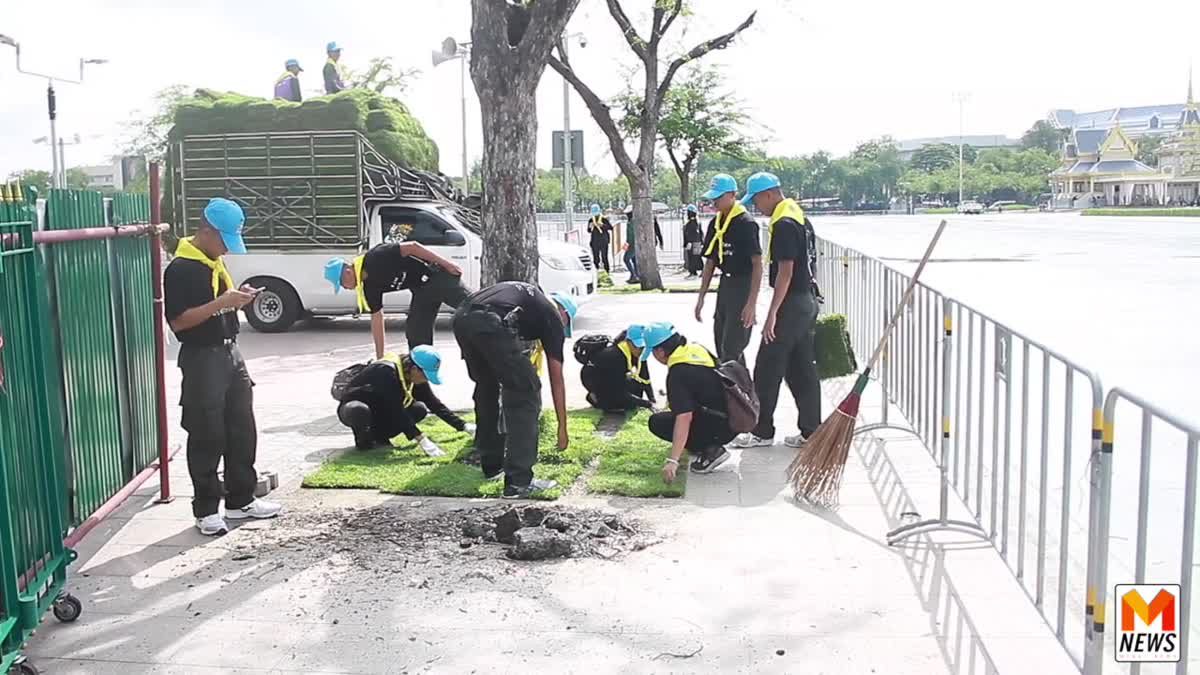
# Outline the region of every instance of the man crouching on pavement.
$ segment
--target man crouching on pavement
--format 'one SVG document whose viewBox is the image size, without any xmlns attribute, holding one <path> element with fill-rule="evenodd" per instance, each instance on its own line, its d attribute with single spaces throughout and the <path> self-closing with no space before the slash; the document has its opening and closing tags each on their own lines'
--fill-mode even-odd
<svg viewBox="0 0 1200 675">
<path fill-rule="evenodd" d="M 181 345 L 177 361 L 182 373 L 182 425 L 188 434 L 187 451 L 188 468 L 194 489 L 193 512 L 198 530 L 204 535 L 215 536 L 229 532 L 226 520 L 274 518 L 282 511 L 281 505 L 255 498 L 257 431 L 253 405 L 252 382 L 236 343 L 239 327 L 237 311 L 251 302 L 259 290 L 247 286 L 237 289 L 221 258 L 225 253 L 244 254 L 246 250 L 242 235 L 245 214 L 238 204 L 218 197 L 208 203 L 195 236 L 180 240 L 175 256 L 164 272 L 165 317 Z M 218 477 L 217 468 L 224 459 L 224 485 Z M 225 502 L 224 516 L 218 511 L 222 497 Z"/>
<path fill-rule="evenodd" d="M 569 337 L 578 305 L 571 297 L 558 293 L 549 298 L 535 285 L 510 280 L 482 289 L 463 301 L 453 318 L 453 331 L 475 386 L 474 397 L 477 424 L 476 443 L 484 476 L 489 480 L 504 478 L 503 499 L 518 499 L 558 487 L 555 481 L 534 479 L 533 468 L 537 461 L 541 396 L 540 368 L 534 365 L 544 355 L 547 360 L 554 405 L 558 423 L 558 449 L 565 450 L 569 443 L 563 366 L 565 337 Z M 533 358 L 526 354 L 532 348 Z"/>
<path fill-rule="evenodd" d="M 673 324 L 661 322 L 646 326 L 641 341 L 646 348 L 641 357 L 645 361 L 651 352 L 659 362 L 669 366 L 666 385 L 669 410 L 653 414 L 649 421 L 649 430 L 656 436 L 673 444 L 662 470 L 663 480 L 668 483 L 673 482 L 685 450 L 692 454 L 691 472 L 696 473 L 710 473 L 730 458 L 724 445 L 736 437 L 729 424 L 723 384 L 716 370 L 716 358 L 700 344 L 689 343 L 685 337 L 675 332 Z"/>
<path fill-rule="evenodd" d="M 442 358 L 434 347 L 420 345 L 408 355 L 385 354 L 383 358 L 365 366 L 351 378 L 342 396 L 337 414 L 340 421 L 353 430 L 356 446 L 360 451 L 388 445 L 392 439 L 402 434 L 419 445 L 428 456 L 439 457 L 446 454 L 434 441 L 423 434 L 417 426 L 431 411 L 457 431 L 474 433 L 475 426 L 466 423 L 439 400 L 430 386 L 442 382 L 439 373 Z"/>
</svg>

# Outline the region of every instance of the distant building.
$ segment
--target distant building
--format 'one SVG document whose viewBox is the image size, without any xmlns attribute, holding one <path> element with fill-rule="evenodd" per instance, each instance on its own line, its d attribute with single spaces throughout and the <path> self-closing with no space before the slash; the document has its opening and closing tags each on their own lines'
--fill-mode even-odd
<svg viewBox="0 0 1200 675">
<path fill-rule="evenodd" d="M 1083 208 L 1101 206 L 1192 204 L 1200 200 L 1200 107 L 1195 100 L 1189 79 L 1187 102 L 1179 105 L 1120 108 L 1092 113 L 1077 114 L 1070 111 L 1052 111 L 1051 122 L 1074 122 L 1074 127 L 1059 127 L 1066 129 L 1062 165 L 1049 175 L 1055 208 Z M 1138 140 L 1156 136 L 1163 139 L 1158 169 L 1137 160 Z"/>
<path fill-rule="evenodd" d="M 897 141 L 896 146 L 903 161 L 909 161 L 915 152 L 926 146 L 932 145 L 947 144 L 957 146 L 960 140 L 960 136 L 945 136 L 939 137 L 921 138 Z M 1015 139 L 1002 135 L 968 135 L 961 137 L 963 144 L 978 150 L 996 148 L 1002 148 L 1019 147 L 1021 143 L 1020 139 Z"/>
<path fill-rule="evenodd" d="M 122 189 L 124 184 L 122 166 L 122 162 L 118 160 L 108 164 L 85 166 L 77 167 L 88 176 L 87 188 L 95 190 L 105 190 L 118 191 Z"/>
</svg>

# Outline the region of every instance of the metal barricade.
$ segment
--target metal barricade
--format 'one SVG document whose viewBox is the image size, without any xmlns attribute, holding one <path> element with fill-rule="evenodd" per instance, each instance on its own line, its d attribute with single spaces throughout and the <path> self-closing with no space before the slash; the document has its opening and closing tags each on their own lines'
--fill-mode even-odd
<svg viewBox="0 0 1200 675">
<path fill-rule="evenodd" d="M 990 541 L 1078 667 L 1083 671 L 1092 631 L 1088 594 L 1100 577 L 1099 560 L 1104 539 L 1096 535 L 1105 510 L 1106 464 L 1091 459 L 1098 457 L 1103 390 L 1098 376 L 1056 352 L 976 310 L 944 296 L 920 283 L 872 376 L 883 392 L 882 421 L 860 428 L 859 434 L 894 428 L 915 435 L 929 449 L 941 475 L 937 516 L 905 525 L 887 534 L 892 545 L 923 533 L 940 530 L 962 532 Z M 887 320 L 910 280 L 905 274 L 857 251 L 819 239 L 817 278 L 827 300 L 825 311 L 846 315 L 855 352 L 868 354 L 880 340 Z M 905 416 L 908 425 L 888 418 L 889 402 Z M 1086 482 L 1086 513 L 1082 502 Z"/>
</svg>

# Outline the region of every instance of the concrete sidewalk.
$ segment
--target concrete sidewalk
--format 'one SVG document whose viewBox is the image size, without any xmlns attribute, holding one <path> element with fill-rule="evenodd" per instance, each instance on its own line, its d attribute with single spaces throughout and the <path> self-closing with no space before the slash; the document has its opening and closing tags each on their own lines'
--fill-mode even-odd
<svg viewBox="0 0 1200 675">
<path fill-rule="evenodd" d="M 883 538 L 906 511 L 936 512 L 937 472 L 923 445 L 899 433 L 866 438 L 851 452 L 839 510 L 833 513 L 797 506 L 784 486 L 784 471 L 793 453 L 783 446 L 742 452 L 712 476 L 691 476 L 684 500 L 567 498 L 562 503 L 628 512 L 657 531 L 663 542 L 620 560 L 575 559 L 554 563 L 483 562 L 470 551 L 441 554 L 331 533 L 329 514 L 383 503 L 410 510 L 415 518 L 463 506 L 466 500 L 391 497 L 364 491 L 305 491 L 298 487 L 303 475 L 351 440 L 334 418 L 328 387 L 333 371 L 369 353 L 367 323 L 340 320 L 285 336 L 245 335 L 246 352 L 257 355 L 286 344 L 285 354 L 251 358 L 261 434 L 260 468 L 280 472 L 285 519 L 244 525 L 220 540 L 203 538 L 193 530 L 183 455 L 170 466 L 178 501 L 154 505 L 154 489 L 146 488 L 86 540 L 68 585 L 85 602 L 82 619 L 72 625 L 46 624 L 26 652 L 47 673 L 219 673 L 258 672 L 402 673 L 530 672 L 1027 673 L 1075 673 L 1070 660 L 990 545 L 959 535 L 933 535 L 893 548 Z M 701 326 L 691 317 L 695 295 L 640 295 L 600 297 L 586 305 L 577 332 L 616 332 L 638 316 L 674 320 L 684 333 L 710 344 L 712 304 Z M 451 335 L 439 325 L 447 385 L 439 391 L 452 407 L 469 407 L 471 388 Z M 849 382 L 826 382 L 826 411 L 844 395 Z M 794 411 L 787 400 L 778 413 L 781 434 L 794 432 Z M 878 389 L 869 390 L 863 420 L 879 418 Z M 576 366 L 571 366 L 570 405 L 583 406 Z M 653 375 L 661 387 L 664 371 L 655 365 Z M 332 352 L 328 345 L 355 344 Z"/>
</svg>

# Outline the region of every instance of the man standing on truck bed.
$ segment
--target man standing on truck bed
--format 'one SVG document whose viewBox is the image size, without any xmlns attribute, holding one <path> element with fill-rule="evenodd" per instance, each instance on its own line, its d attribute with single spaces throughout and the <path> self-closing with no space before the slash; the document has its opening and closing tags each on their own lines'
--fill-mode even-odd
<svg viewBox="0 0 1200 675">
<path fill-rule="evenodd" d="M 543 353 L 547 361 L 558 426 L 558 449 L 565 450 L 569 443 L 563 367 L 565 337 L 570 336 L 577 305 L 572 297 L 557 293 L 549 298 L 533 284 L 509 281 L 484 288 L 466 299 L 455 314 L 453 329 L 470 377 L 475 383 L 476 443 L 484 476 L 490 480 L 504 476 L 503 498 L 515 499 L 558 487 L 555 481 L 534 479 L 533 468 L 538 458 L 539 418 L 542 404 L 540 370 Z M 532 359 L 525 353 L 532 350 Z"/>
<path fill-rule="evenodd" d="M 332 283 L 336 294 L 343 288 L 357 291 L 357 311 L 370 313 L 376 358 L 383 358 L 386 343 L 383 310 L 383 294 L 394 291 L 410 290 L 412 295 L 406 322 L 406 335 L 410 351 L 421 345 L 433 345 L 434 322 L 442 303 L 456 309 L 471 292 L 462 284 L 460 268 L 417 242 L 387 242 L 379 245 L 349 262 L 339 258 L 330 259 L 325 265 L 325 278 Z"/>
<path fill-rule="evenodd" d="M 297 75 L 303 71 L 296 59 L 288 59 L 285 64 L 285 73 L 276 81 L 274 91 L 274 99 L 283 100 L 299 103 L 302 99 L 300 83 Z"/>
<path fill-rule="evenodd" d="M 187 432 L 187 463 L 194 490 L 192 506 L 197 528 L 203 535 L 216 536 L 229 532 L 225 519 L 273 518 L 281 512 L 281 505 L 254 498 L 258 477 L 255 467 L 257 434 L 253 405 L 252 382 L 236 343 L 239 327 L 237 311 L 251 302 L 259 289 L 235 288 L 221 258 L 224 253 L 244 254 L 246 250 L 241 232 L 244 221 L 244 211 L 234 202 L 219 198 L 209 201 L 195 236 L 180 240 L 175 256 L 164 272 L 165 318 L 181 344 L 177 361 L 182 373 L 182 425 Z M 218 478 L 217 467 L 224 459 L 224 483 Z M 222 497 L 226 504 L 224 517 L 218 512 Z"/>
<path fill-rule="evenodd" d="M 343 71 L 340 64 L 341 48 L 336 41 L 328 43 L 326 48 L 328 58 L 323 70 L 323 76 L 326 95 L 335 94 L 348 88 L 348 86 L 344 81 Z"/>
</svg>

